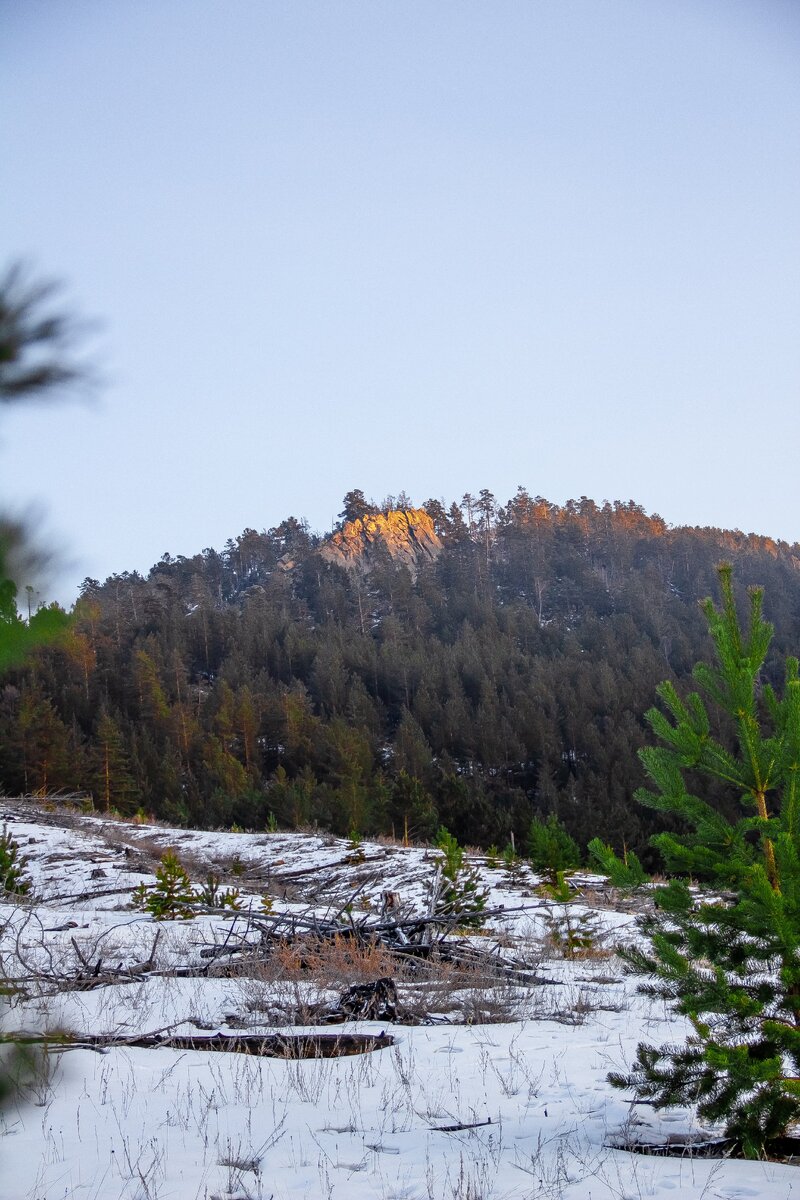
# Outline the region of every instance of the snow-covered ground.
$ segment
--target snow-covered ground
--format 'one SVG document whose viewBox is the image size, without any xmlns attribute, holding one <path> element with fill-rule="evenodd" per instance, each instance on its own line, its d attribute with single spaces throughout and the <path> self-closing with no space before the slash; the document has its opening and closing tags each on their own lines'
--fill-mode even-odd
<svg viewBox="0 0 800 1200">
<path fill-rule="evenodd" d="M 399 994 L 427 1023 L 364 1022 L 325 1027 L 324 1033 L 386 1033 L 386 1045 L 367 1054 L 326 1058 L 271 1059 L 242 1053 L 166 1047 L 54 1045 L 40 1061 L 26 1092 L 0 1113 L 0 1197 L 4 1200 L 122 1200 L 304 1200 L 557 1200 L 641 1200 L 646 1197 L 785 1198 L 800 1196 L 800 1175 L 794 1166 L 707 1158 L 647 1156 L 614 1147 L 635 1141 L 679 1144 L 714 1131 L 698 1130 L 690 1111 L 653 1112 L 610 1087 L 605 1074 L 631 1064 L 638 1041 L 682 1040 L 686 1029 L 660 1005 L 639 996 L 603 943 L 635 936 L 632 919 L 587 877 L 584 898 L 570 904 L 571 921 L 595 911 L 594 952 L 573 960 L 558 956 L 547 941 L 553 919 L 563 919 L 565 909 L 539 897 L 530 871 L 509 872 L 476 859 L 493 907 L 506 906 L 474 944 L 530 963 L 537 981 L 529 986 L 431 973 L 421 984 L 399 979 Z M 102 1034 L 130 1041 L 143 1034 L 198 1036 L 276 1032 L 281 1013 L 304 1012 L 347 988 L 301 962 L 267 962 L 237 974 L 202 951 L 255 937 L 242 913 L 159 923 L 130 905 L 134 886 L 152 883 L 158 854 L 173 847 L 199 884 L 212 869 L 259 913 L 264 892 L 273 899 L 272 913 L 326 917 L 351 910 L 354 920 L 378 912 L 384 890 L 399 893 L 404 912 L 423 912 L 436 855 L 418 848 L 364 843 L 365 862 L 349 862 L 348 843 L 327 836 L 193 832 L 36 810 L 5 801 L 0 816 L 26 855 L 35 900 L 0 905 L 2 971 L 24 991 L 3 1012 L 5 1029 L 65 1031 L 74 1039 Z"/>
</svg>

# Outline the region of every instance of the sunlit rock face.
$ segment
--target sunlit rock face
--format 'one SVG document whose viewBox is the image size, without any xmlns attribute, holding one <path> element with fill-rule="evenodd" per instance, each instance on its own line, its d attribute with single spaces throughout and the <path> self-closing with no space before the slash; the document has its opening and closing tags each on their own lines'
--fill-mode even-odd
<svg viewBox="0 0 800 1200">
<path fill-rule="evenodd" d="M 427 513 L 421 509 L 407 509 L 366 515 L 351 522 L 346 522 L 342 530 L 333 534 L 319 553 L 327 560 L 349 569 L 368 570 L 382 549 L 387 552 L 393 560 L 406 566 L 415 578 L 421 563 L 435 561 L 442 548 L 442 544 Z"/>
</svg>

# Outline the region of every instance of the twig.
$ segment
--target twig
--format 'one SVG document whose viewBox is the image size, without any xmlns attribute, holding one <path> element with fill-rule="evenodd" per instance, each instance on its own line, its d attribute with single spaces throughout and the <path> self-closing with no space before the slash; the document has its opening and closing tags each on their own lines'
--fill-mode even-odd
<svg viewBox="0 0 800 1200">
<path fill-rule="evenodd" d="M 456 1132 L 476 1128 L 487 1126 L 493 1123 L 491 1117 L 485 1120 L 469 1123 L 462 1123 L 440 1127 L 429 1127 L 432 1131 L 441 1132 Z"/>
</svg>

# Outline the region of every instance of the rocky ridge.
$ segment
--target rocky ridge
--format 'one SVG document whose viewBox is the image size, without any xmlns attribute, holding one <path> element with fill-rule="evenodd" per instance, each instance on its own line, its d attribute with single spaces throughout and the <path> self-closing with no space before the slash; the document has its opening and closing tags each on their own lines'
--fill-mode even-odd
<svg viewBox="0 0 800 1200">
<path fill-rule="evenodd" d="M 435 561 L 442 549 L 442 543 L 435 531 L 432 519 L 423 509 L 406 509 L 366 515 L 344 524 L 343 528 L 332 535 L 320 552 L 323 558 L 349 570 L 368 570 L 374 563 L 378 548 L 385 550 L 394 562 L 404 564 L 415 578 L 422 563 Z"/>
</svg>

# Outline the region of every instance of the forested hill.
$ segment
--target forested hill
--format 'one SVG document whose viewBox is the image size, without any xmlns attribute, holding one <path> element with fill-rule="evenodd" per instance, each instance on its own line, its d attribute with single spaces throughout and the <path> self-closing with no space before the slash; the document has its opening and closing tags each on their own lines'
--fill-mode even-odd
<svg viewBox="0 0 800 1200">
<path fill-rule="evenodd" d="M 643 717 L 659 681 L 669 676 L 685 687 L 694 662 L 710 654 L 699 598 L 716 593 L 715 564 L 732 561 L 737 588 L 764 584 L 767 615 L 777 629 L 770 663 L 797 648 L 800 625 L 800 546 L 718 529 L 671 528 L 633 503 L 598 506 L 585 498 L 559 507 L 521 490 L 502 508 L 487 491 L 449 507 L 432 500 L 416 511 L 404 502 L 378 512 L 358 491 L 347 494 L 339 539 L 320 539 L 293 517 L 267 532 L 246 531 L 221 551 L 161 560 L 145 578 L 134 572 L 84 584 L 70 638 L 4 678 L 0 707 L 0 783 L 7 793 L 76 788 L 92 790 L 96 805 L 197 824 L 263 827 L 272 812 L 280 824 L 428 836 L 442 823 L 465 842 L 505 845 L 513 829 L 519 845 L 534 813 L 556 812 L 581 844 L 596 833 L 617 845 L 641 846 L 654 822 L 631 798 L 642 778 L 636 752 L 646 739 Z"/>
</svg>

